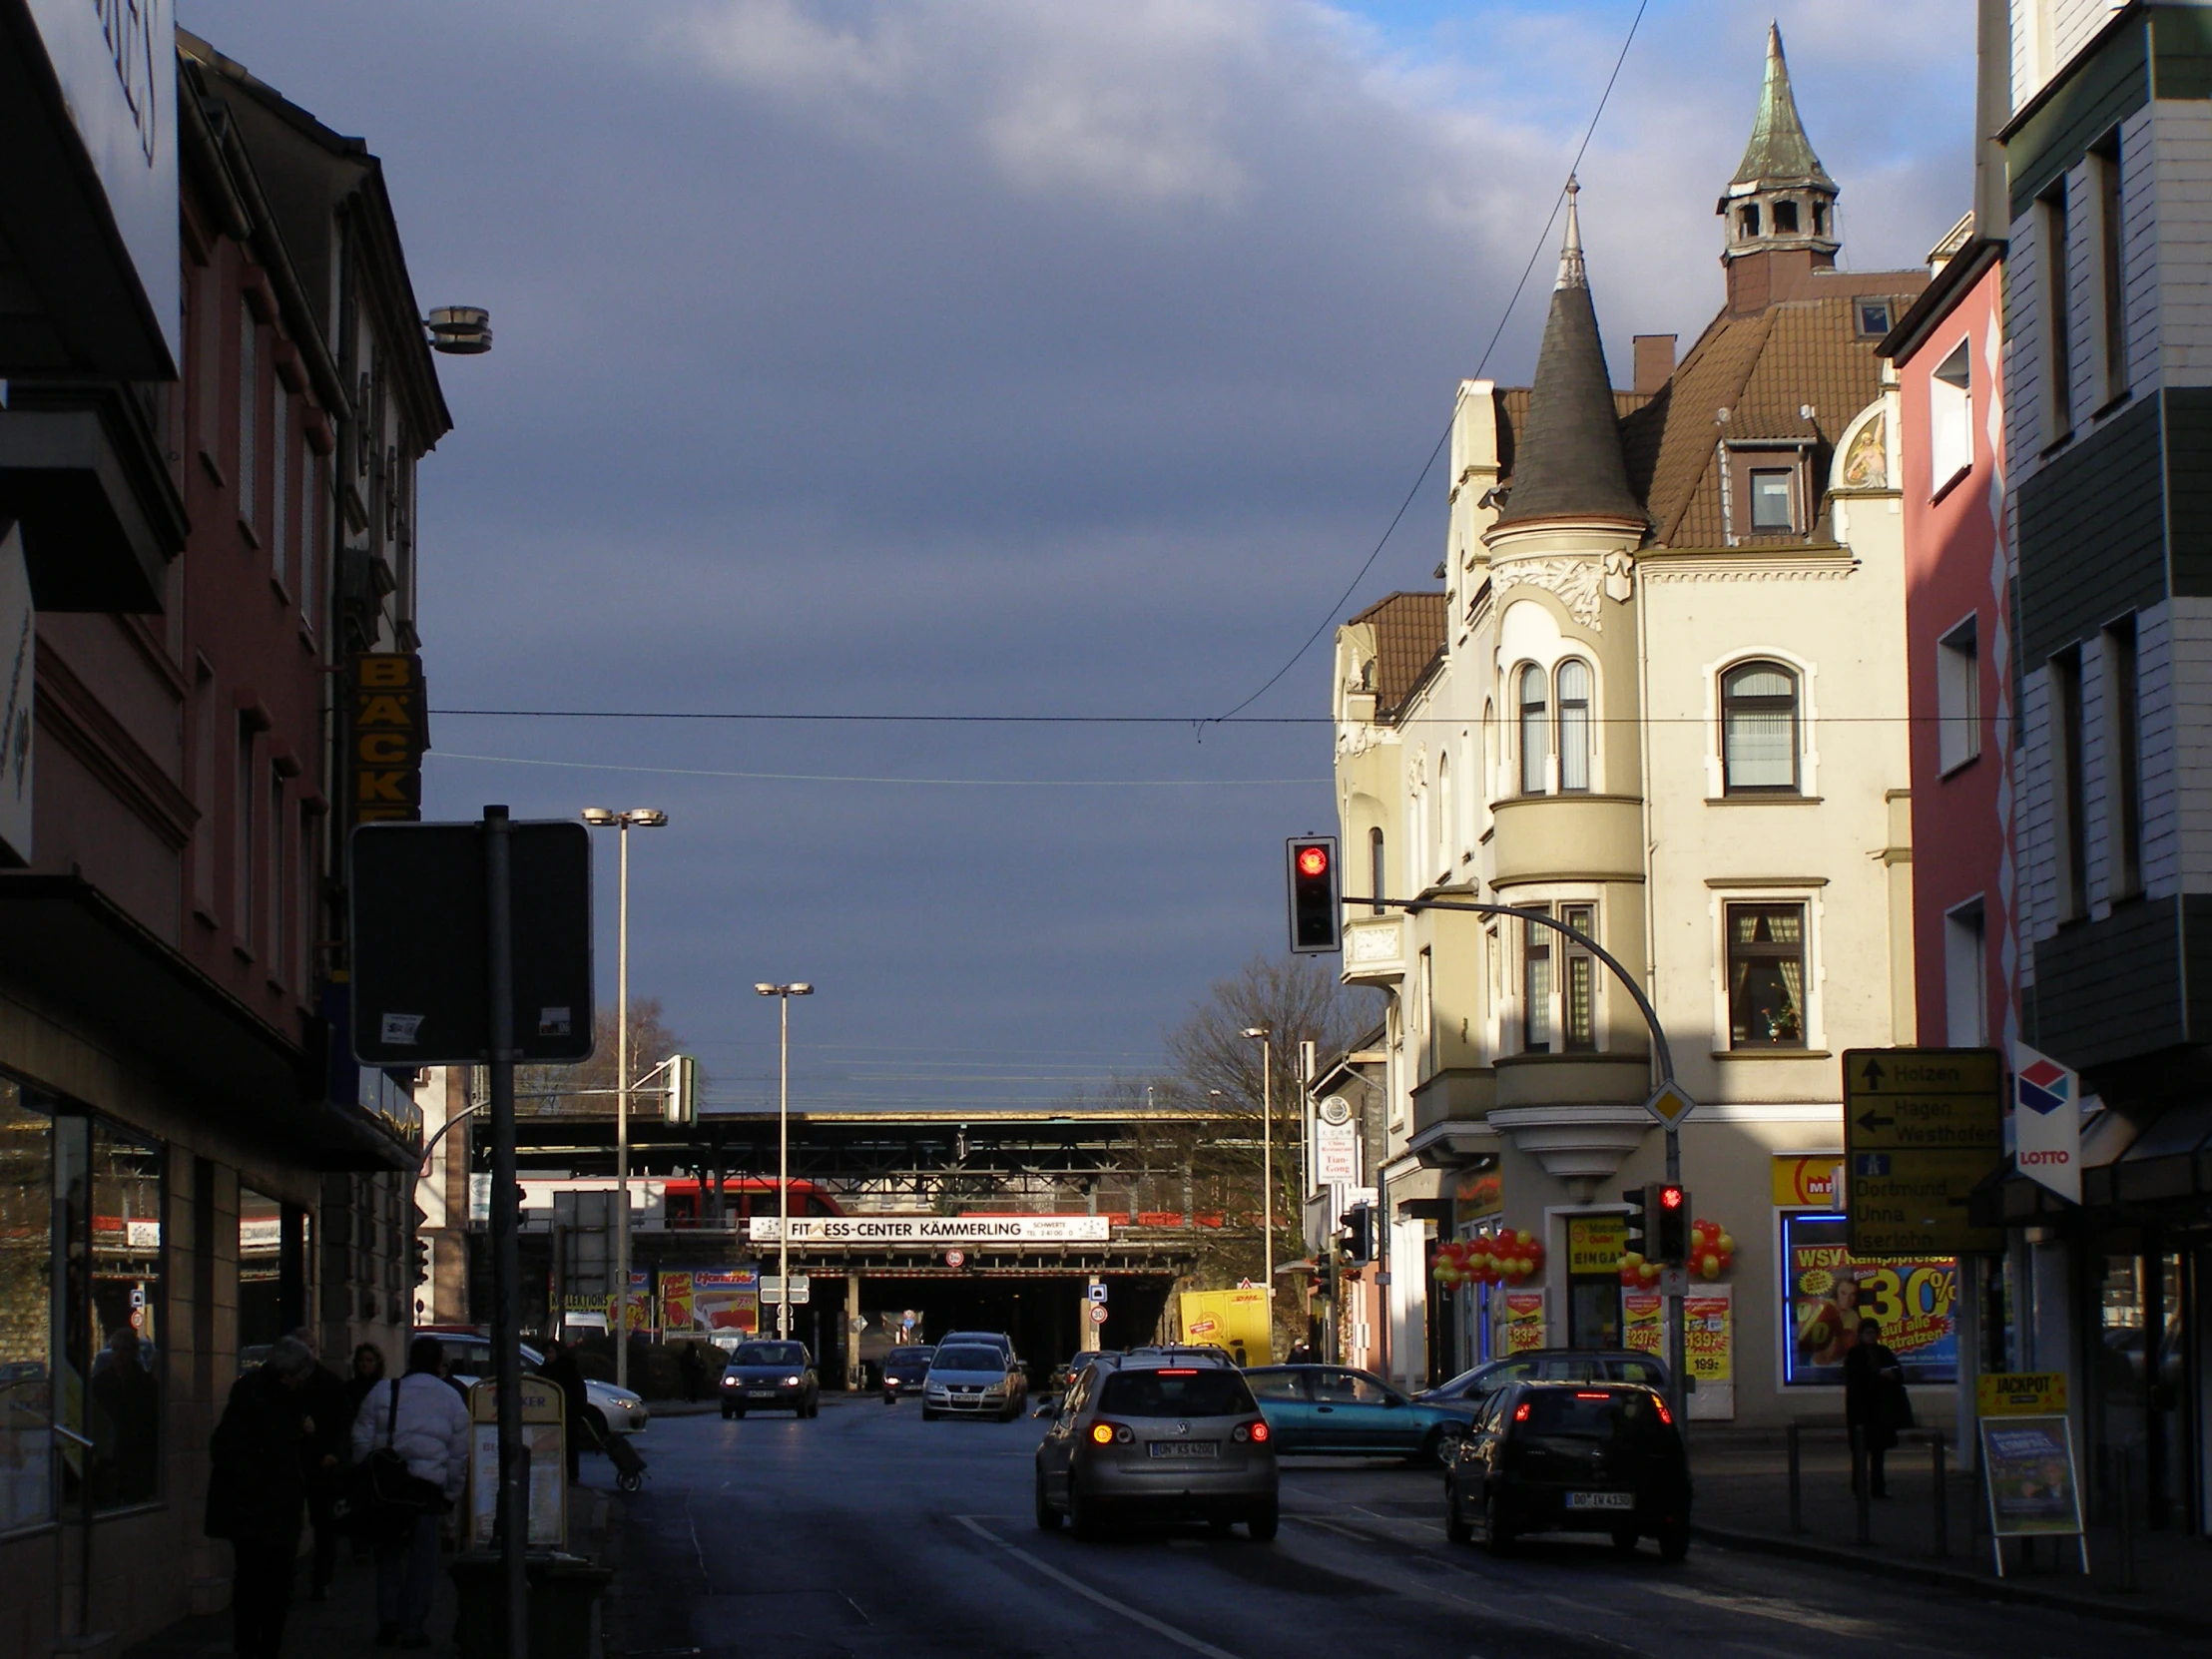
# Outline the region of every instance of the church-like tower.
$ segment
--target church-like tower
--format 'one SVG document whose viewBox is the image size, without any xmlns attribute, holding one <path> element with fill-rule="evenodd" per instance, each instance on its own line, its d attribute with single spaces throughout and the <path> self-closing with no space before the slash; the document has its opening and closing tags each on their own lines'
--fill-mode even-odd
<svg viewBox="0 0 2212 1659">
<path fill-rule="evenodd" d="M 1754 128 L 1742 162 L 1716 207 L 1726 226 L 1722 260 L 1727 276 L 1728 311 L 1743 315 L 1797 292 L 1813 270 L 1833 268 L 1840 248 L 1834 208 L 1839 191 L 1812 148 L 1795 103 L 1778 25 L 1770 23 L 1764 84 Z"/>
</svg>

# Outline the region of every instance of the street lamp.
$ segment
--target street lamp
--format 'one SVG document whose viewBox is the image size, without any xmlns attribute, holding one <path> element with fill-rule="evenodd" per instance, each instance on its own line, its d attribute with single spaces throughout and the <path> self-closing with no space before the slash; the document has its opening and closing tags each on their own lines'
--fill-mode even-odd
<svg viewBox="0 0 2212 1659">
<path fill-rule="evenodd" d="M 615 1270 L 614 1337 L 617 1385 L 627 1386 L 627 1348 L 630 1275 L 630 1231 L 628 1119 L 631 1081 L 628 1048 L 628 891 L 629 857 L 627 834 L 631 828 L 665 828 L 669 818 L 663 810 L 637 809 L 619 813 L 603 808 L 584 808 L 581 817 L 590 828 L 616 828 L 619 832 L 617 1095 L 618 1224 L 615 1229 Z"/>
<path fill-rule="evenodd" d="M 1268 1363 L 1273 1364 L 1275 1286 L 1273 1272 L 1272 1154 L 1272 1029 L 1265 1025 L 1243 1028 L 1241 1036 L 1261 1042 L 1263 1051 L 1263 1178 L 1264 1200 L 1264 1284 L 1266 1289 L 1268 1322 Z"/>
<path fill-rule="evenodd" d="M 754 987 L 759 995 L 779 997 L 781 1018 L 779 1136 L 779 1276 L 782 1291 L 779 1303 L 779 1337 L 790 1338 L 791 1290 L 789 1260 L 789 1180 L 788 1151 L 789 1067 L 789 1004 L 791 997 L 812 995 L 815 987 L 809 982 L 772 983 L 760 982 Z"/>
</svg>

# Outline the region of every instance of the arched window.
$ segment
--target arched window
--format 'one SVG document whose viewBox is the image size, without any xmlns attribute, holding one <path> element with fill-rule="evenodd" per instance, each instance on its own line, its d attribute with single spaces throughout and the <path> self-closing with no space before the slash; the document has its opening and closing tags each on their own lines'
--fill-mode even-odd
<svg viewBox="0 0 2212 1659">
<path fill-rule="evenodd" d="M 1796 793 L 1799 788 L 1799 691 L 1797 675 L 1773 661 L 1742 664 L 1724 673 L 1721 689 L 1725 793 Z"/>
<path fill-rule="evenodd" d="M 1369 896 L 1376 901 L 1372 906 L 1372 914 L 1379 915 L 1385 913 L 1385 907 L 1380 900 L 1386 896 L 1384 842 L 1384 832 L 1381 827 L 1371 829 L 1369 839 L 1371 867 Z"/>
<path fill-rule="evenodd" d="M 1592 673 L 1586 663 L 1571 658 L 1560 665 L 1557 674 L 1559 774 L 1561 792 L 1585 792 L 1590 789 Z"/>
<path fill-rule="evenodd" d="M 1480 769 L 1478 777 L 1479 805 L 1485 812 L 1498 791 L 1498 753 L 1496 717 L 1494 704 L 1486 702 L 1482 714 Z"/>
<path fill-rule="evenodd" d="M 1521 794 L 1540 795 L 1546 793 L 1549 752 L 1549 730 L 1547 716 L 1547 686 L 1544 671 L 1532 664 L 1521 670 L 1519 697 Z"/>
<path fill-rule="evenodd" d="M 1437 766 L 1438 827 L 1438 869 L 1446 871 L 1450 870 L 1455 850 L 1456 814 L 1448 754 L 1439 754 Z"/>
</svg>

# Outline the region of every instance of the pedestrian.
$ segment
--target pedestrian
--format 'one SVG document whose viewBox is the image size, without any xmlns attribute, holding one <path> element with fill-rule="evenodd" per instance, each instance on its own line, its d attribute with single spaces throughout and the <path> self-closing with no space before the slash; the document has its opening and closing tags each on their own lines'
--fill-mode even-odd
<svg viewBox="0 0 2212 1659">
<path fill-rule="evenodd" d="M 698 1402 L 701 1398 L 705 1381 L 706 1366 L 698 1344 L 687 1342 L 683 1346 L 679 1362 L 687 1402 Z"/>
<path fill-rule="evenodd" d="M 443 1508 L 449 1508 L 465 1485 L 470 1428 L 468 1410 L 443 1378 L 444 1353 L 437 1339 L 418 1335 L 410 1345 L 405 1376 L 376 1385 L 364 1398 L 350 1432 L 354 1462 L 362 1462 L 378 1447 L 389 1446 L 404 1460 L 408 1473 L 431 1488 L 440 1500 L 407 1517 L 395 1529 L 376 1539 L 378 1645 L 420 1650 L 430 1644 L 426 1629 L 435 1583 Z"/>
<path fill-rule="evenodd" d="M 290 1337 L 275 1343 L 266 1362 L 237 1380 L 211 1443 L 211 1474 L 204 1527 L 209 1536 L 230 1539 L 234 1548 L 233 1618 L 235 1650 L 240 1659 L 277 1659 L 289 1606 L 306 1494 L 303 1454 L 314 1427 L 304 1408 L 304 1387 L 316 1366 L 312 1353 Z"/>
<path fill-rule="evenodd" d="M 374 1345 L 365 1342 L 358 1345 L 352 1354 L 350 1372 L 345 1381 L 351 1411 L 356 1413 L 363 1398 L 386 1376 L 386 1362 L 382 1351 Z"/>
<path fill-rule="evenodd" d="M 1910 1397 L 1904 1385 L 1901 1361 L 1880 1339 L 1879 1330 L 1871 1320 L 1863 1320 L 1855 1342 L 1845 1356 L 1843 1369 L 1847 1425 L 1860 1445 L 1869 1492 L 1875 1498 L 1887 1498 L 1885 1453 L 1899 1443 L 1899 1430 L 1914 1426 Z"/>
<path fill-rule="evenodd" d="M 586 1383 L 573 1350 L 556 1338 L 548 1343 L 544 1360 L 539 1369 L 540 1378 L 559 1386 L 563 1393 L 567 1476 L 569 1483 L 577 1483 L 580 1475 L 580 1456 L 587 1427 L 587 1396 Z"/>
<path fill-rule="evenodd" d="M 320 1363 L 317 1345 L 304 1326 L 290 1334 L 316 1361 L 300 1391 L 303 1408 L 310 1423 L 303 1446 L 307 1510 L 313 1533 L 309 1601 L 324 1601 L 334 1573 L 340 1530 L 339 1506 L 348 1481 L 349 1437 L 355 1407 L 346 1381 Z"/>
</svg>

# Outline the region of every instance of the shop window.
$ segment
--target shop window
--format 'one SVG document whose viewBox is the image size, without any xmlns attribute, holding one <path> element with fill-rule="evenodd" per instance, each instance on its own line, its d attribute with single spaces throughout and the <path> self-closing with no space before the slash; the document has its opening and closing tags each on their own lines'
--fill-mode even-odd
<svg viewBox="0 0 2212 1659">
<path fill-rule="evenodd" d="M 89 1499 L 94 1509 L 122 1507 L 153 1501 L 161 1495 L 162 1377 L 171 1338 L 164 1328 L 167 1308 L 164 1272 L 165 1196 L 161 1148 L 105 1121 L 78 1117 L 57 1120 L 55 1180 L 65 1252 L 60 1299 L 64 1357 L 59 1400 L 66 1425 L 90 1439 L 89 1449 L 68 1442 L 62 1456 L 65 1506 L 73 1510 Z M 80 1393 L 77 1377 L 88 1379 Z"/>
<path fill-rule="evenodd" d="M 1798 790 L 1799 714 L 1798 682 L 1791 670 L 1770 661 L 1740 665 L 1724 675 L 1721 688 L 1724 789 L 1727 794 L 1794 793 Z"/>
<path fill-rule="evenodd" d="M 1596 1048 L 1596 1025 L 1595 1014 L 1598 961 L 1587 948 L 1560 936 L 1564 972 L 1561 985 L 1563 1046 L 1567 1052 L 1590 1052 Z M 1587 904 L 1562 905 L 1559 919 L 1585 937 L 1595 940 L 1595 907 Z"/>
<path fill-rule="evenodd" d="M 282 1207 L 276 1200 L 243 1187 L 239 1193 L 238 1236 L 238 1303 L 237 1324 L 241 1371 L 265 1358 L 267 1349 L 284 1334 L 281 1309 Z"/>
<path fill-rule="evenodd" d="M 54 1520 L 53 1413 L 53 1119 L 29 1102 L 13 1079 L 0 1078 L 0 1533 Z"/>
<path fill-rule="evenodd" d="M 1725 906 L 1732 1049 L 1801 1048 L 1806 1046 L 1805 988 L 1806 982 L 1805 903 L 1738 903 Z"/>
<path fill-rule="evenodd" d="M 1561 792 L 1587 792 L 1591 787 L 1591 727 L 1592 675 L 1587 663 L 1570 658 L 1560 665 L 1557 676 L 1560 778 Z"/>
<path fill-rule="evenodd" d="M 1870 1328 L 1899 1359 L 1906 1382 L 1916 1385 L 1954 1384 L 1957 1365 L 1956 1300 L 1959 1275 L 1954 1257 L 1911 1257 L 1856 1261 L 1847 1249 L 1848 1223 L 1844 1215 L 1785 1211 L 1781 1217 L 1783 1293 L 1789 1339 L 1784 1352 L 1784 1384 L 1841 1386 L 1845 1358 Z"/>
</svg>

